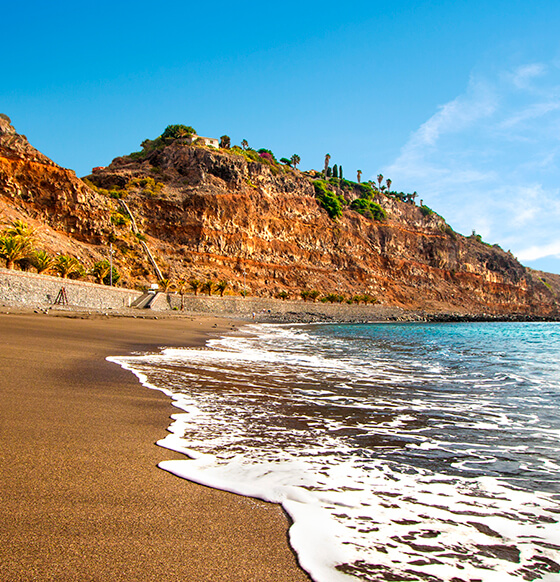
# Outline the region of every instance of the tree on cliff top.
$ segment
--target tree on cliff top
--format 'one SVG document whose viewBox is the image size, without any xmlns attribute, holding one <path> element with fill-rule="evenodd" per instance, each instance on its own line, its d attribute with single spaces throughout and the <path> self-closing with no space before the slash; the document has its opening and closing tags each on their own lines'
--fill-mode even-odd
<svg viewBox="0 0 560 582">
<path fill-rule="evenodd" d="M 177 125 L 168 125 L 164 131 L 161 136 L 164 139 L 176 139 L 189 137 L 197 133 L 193 127 L 180 124 Z"/>
</svg>

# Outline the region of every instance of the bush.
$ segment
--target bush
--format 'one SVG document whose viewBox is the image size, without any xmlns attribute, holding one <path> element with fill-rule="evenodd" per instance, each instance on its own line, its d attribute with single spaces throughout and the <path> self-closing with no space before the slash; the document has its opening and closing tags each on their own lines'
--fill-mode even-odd
<svg viewBox="0 0 560 582">
<path fill-rule="evenodd" d="M 316 198 L 332 219 L 336 218 L 341 216 L 344 204 L 344 201 L 335 192 L 330 189 L 328 184 L 323 180 L 316 180 L 313 182 Z"/>
<path fill-rule="evenodd" d="M 428 217 L 435 213 L 434 212 L 434 211 L 430 208 L 425 205 L 421 205 L 419 208 L 421 212 L 424 217 Z"/>
<path fill-rule="evenodd" d="M 177 139 L 192 136 L 190 135 L 196 134 L 196 130 L 190 126 L 187 126 L 180 124 L 176 125 L 168 125 L 160 137 L 164 139 Z"/>
<path fill-rule="evenodd" d="M 130 220 L 128 217 L 119 212 L 114 212 L 111 216 L 111 221 L 113 225 L 118 226 L 126 226 L 129 224 Z"/>
<path fill-rule="evenodd" d="M 129 189 L 133 187 L 137 187 L 141 189 L 143 193 L 154 197 L 158 196 L 162 192 L 164 185 L 162 182 L 157 182 L 151 177 L 150 176 L 143 178 L 136 178 L 130 181 L 126 188 Z"/>
<path fill-rule="evenodd" d="M 381 221 L 386 218 L 386 213 L 384 209 L 378 204 L 368 199 L 358 198 L 350 203 L 350 208 L 361 214 L 367 218 L 376 220 Z"/>
<path fill-rule="evenodd" d="M 272 151 L 268 149 L 264 148 L 259 148 L 258 153 L 261 157 L 265 157 L 266 159 L 270 159 L 276 162 L 276 159 Z M 263 156 L 263 154 L 268 154 L 267 156 Z"/>
<path fill-rule="evenodd" d="M 374 193 L 373 189 L 371 185 L 367 183 L 358 183 L 360 184 L 356 184 L 357 189 L 361 192 L 362 196 L 359 197 L 363 198 L 372 198 L 374 194 Z"/>
</svg>

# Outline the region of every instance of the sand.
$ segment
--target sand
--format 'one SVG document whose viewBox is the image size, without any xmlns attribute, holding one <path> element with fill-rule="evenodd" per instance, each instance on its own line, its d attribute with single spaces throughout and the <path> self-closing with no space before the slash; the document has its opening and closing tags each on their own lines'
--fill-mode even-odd
<svg viewBox="0 0 560 582">
<path fill-rule="evenodd" d="M 0 444 L 0 580 L 5 581 L 134 581 L 309 581 L 287 543 L 288 520 L 280 507 L 190 483 L 157 468 L 157 462 L 181 456 L 153 444 L 165 436 L 169 415 L 176 411 L 162 393 L 142 387 L 134 376 L 104 358 L 136 351 L 156 351 L 159 346 L 201 345 L 210 330 L 216 333 L 231 326 L 231 322 L 210 317 L 189 319 L 72 318 L 38 314 L 0 314 Z"/>
</svg>

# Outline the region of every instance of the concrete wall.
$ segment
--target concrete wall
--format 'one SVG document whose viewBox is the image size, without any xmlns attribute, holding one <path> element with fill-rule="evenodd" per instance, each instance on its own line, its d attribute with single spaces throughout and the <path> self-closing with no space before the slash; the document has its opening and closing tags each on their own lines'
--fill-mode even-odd
<svg viewBox="0 0 560 582">
<path fill-rule="evenodd" d="M 64 286 L 69 306 L 77 308 L 102 310 L 109 309 L 120 309 L 128 307 L 141 293 L 137 291 L 112 287 L 81 281 L 77 281 L 50 276 L 11 270 L 0 268 L 0 303 L 6 305 L 32 307 L 48 307 L 54 304 L 59 293 Z"/>
</svg>

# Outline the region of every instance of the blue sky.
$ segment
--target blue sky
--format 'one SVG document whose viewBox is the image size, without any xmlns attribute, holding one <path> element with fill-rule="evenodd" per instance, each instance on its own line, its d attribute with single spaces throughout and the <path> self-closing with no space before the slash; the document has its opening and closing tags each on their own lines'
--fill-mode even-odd
<svg viewBox="0 0 560 582">
<path fill-rule="evenodd" d="M 123 154 L 138 150 L 141 140 L 158 136 L 169 123 L 185 123 L 206 136 L 230 135 L 234 144 L 246 138 L 253 147 L 268 147 L 279 157 L 299 154 L 302 168 L 321 168 L 327 151 L 351 180 L 361 168 L 365 180 L 383 173 L 398 191 L 415 192 L 458 231 L 469 235 L 474 228 L 485 240 L 512 251 L 524 264 L 560 274 L 560 1 L 466 0 L 417 2 L 408 1 L 330 2 L 239 3 L 147 2 L 131 2 L 98 2 L 93 5 L 65 2 L 11 3 L 3 7 L 3 60 L 0 84 L 0 111 L 10 116 L 15 128 L 52 159 L 81 176 Z"/>
</svg>

